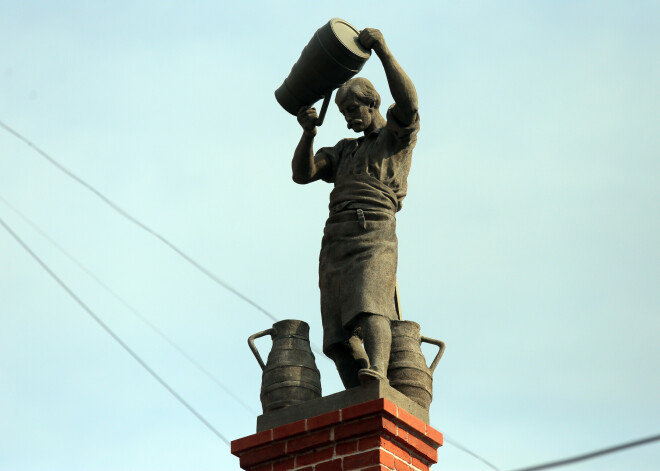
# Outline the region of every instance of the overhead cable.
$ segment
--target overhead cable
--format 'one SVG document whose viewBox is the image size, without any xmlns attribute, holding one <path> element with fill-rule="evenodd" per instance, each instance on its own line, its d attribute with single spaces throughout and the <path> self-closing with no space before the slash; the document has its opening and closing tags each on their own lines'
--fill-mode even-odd
<svg viewBox="0 0 660 471">
<path fill-rule="evenodd" d="M 485 464 L 495 471 L 501 471 L 501 470 L 481 456 L 474 452 L 469 449 L 455 440 L 448 437 L 446 433 L 443 433 L 444 440 L 448 443 Z"/>
<path fill-rule="evenodd" d="M 570 464 L 595 458 L 601 456 L 621 451 L 627 449 L 644 445 L 656 441 L 660 441 L 660 435 L 657 435 L 633 441 L 595 451 L 573 457 L 524 468 L 521 468 L 514 471 L 538 471 L 563 466 Z"/>
<path fill-rule="evenodd" d="M 4 221 L 1 217 L 0 223 L 5 229 L 32 257 L 88 314 L 135 360 L 190 412 L 227 445 L 231 445 L 229 440 L 213 426 L 197 411 L 186 401 L 163 379 L 108 326 L 50 269 Z M 539 471 L 563 466 L 644 445 L 660 440 L 660 434 L 598 450 L 573 457 L 515 470 L 516 471 Z M 496 471 L 501 471 L 496 466 L 452 439 L 447 439 L 447 442 L 484 463 Z"/>
<path fill-rule="evenodd" d="M 113 202 L 101 192 L 65 167 L 48 154 L 25 137 L 0 120 L 0 126 L 8 132 L 32 148 L 50 163 L 62 172 L 90 191 L 120 215 L 159 240 L 185 260 L 213 281 L 230 292 L 255 308 L 274 322 L 280 320 L 257 303 L 214 274 L 163 236 L 133 216 Z M 321 348 L 311 342 L 311 348 L 319 355 L 329 361 L 329 360 L 324 354 Z"/>
<path fill-rule="evenodd" d="M 1 217 L 0 223 L 5 229 L 62 288 L 96 321 L 98 325 L 102 328 L 135 360 L 155 379 L 183 405 L 190 412 L 227 445 L 230 445 L 229 440 L 213 426 L 198 412 L 187 402 L 139 356 L 76 295 L 26 244 L 5 222 Z"/>
<path fill-rule="evenodd" d="M 84 265 L 46 233 L 25 215 L 0 195 L 0 200 L 9 208 L 43 237 L 59 251 L 82 270 L 100 286 L 132 313 L 181 355 L 185 358 L 198 370 L 206 376 L 235 400 L 251 414 L 256 415 L 256 412 L 248 405 L 236 394 L 184 350 L 152 322 L 125 300 L 105 283 L 101 280 Z"/>
<path fill-rule="evenodd" d="M 1 121 L 0 126 L 32 148 L 53 165 L 61 171 L 96 195 L 100 199 L 118 213 L 128 220 L 148 233 L 155 237 L 204 274 L 216 283 L 232 293 L 258 310 L 275 322 L 279 320 L 273 315 L 254 301 L 218 277 L 209 270 L 196 261 L 163 236 L 143 223 L 113 202 L 101 192 L 69 170 L 25 137 Z"/>
<path fill-rule="evenodd" d="M 118 213 L 137 226 L 158 239 L 184 259 L 216 283 L 252 306 L 275 322 L 279 321 L 274 315 L 218 277 L 163 236 L 143 223 L 120 207 L 98 190 L 80 178 L 22 135 L 1 121 L 0 126 L 33 149 L 58 169 L 93 193 L 100 199 Z M 73 299 L 129 354 L 185 407 L 228 446 L 230 441 L 216 429 L 153 370 L 98 317 L 21 239 L 0 217 L 0 223 L 8 232 Z M 222 384 L 155 326 L 94 275 L 5 200 L 0 197 L 5 204 L 13 210 L 118 300 L 148 325 L 160 336 L 240 403 L 254 414 L 238 397 Z M 516 471 L 538 471 L 563 466 L 655 442 L 660 440 L 660 434 L 614 446 L 573 457 L 515 470 Z M 496 466 L 452 439 L 445 437 L 448 443 L 477 459 L 496 471 L 501 471 Z M 320 349 L 312 345 L 314 350 L 321 354 Z"/>
</svg>

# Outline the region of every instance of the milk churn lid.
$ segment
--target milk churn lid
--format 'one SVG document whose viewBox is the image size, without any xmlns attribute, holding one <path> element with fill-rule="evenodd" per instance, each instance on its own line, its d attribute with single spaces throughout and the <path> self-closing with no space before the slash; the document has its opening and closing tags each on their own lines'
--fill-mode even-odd
<svg viewBox="0 0 660 471">
<path fill-rule="evenodd" d="M 348 51 L 357 57 L 365 60 L 369 58 L 371 54 L 371 52 L 363 47 L 358 38 L 360 31 L 345 20 L 338 18 L 334 18 L 330 20 L 331 29 L 335 36 Z"/>
</svg>

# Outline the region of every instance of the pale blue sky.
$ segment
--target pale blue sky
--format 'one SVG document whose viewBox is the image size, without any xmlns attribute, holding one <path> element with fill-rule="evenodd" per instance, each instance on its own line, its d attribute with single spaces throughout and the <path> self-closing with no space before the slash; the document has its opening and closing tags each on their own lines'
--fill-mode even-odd
<svg viewBox="0 0 660 471">
<path fill-rule="evenodd" d="M 660 3 L 648 1 L 424 2 L 289 2 L 26 2 L 0 1 L 0 118 L 279 318 L 299 318 L 310 322 L 313 342 L 321 344 L 317 262 L 330 185 L 297 186 L 290 179 L 290 157 L 301 133 L 298 124 L 272 97 L 315 30 L 335 16 L 361 27 L 378 27 L 418 88 L 422 126 L 409 180 L 409 194 L 398 217 L 399 275 L 404 317 L 421 323 L 424 335 L 445 340 L 448 349 L 436 372 L 432 425 L 506 470 L 660 433 L 660 218 L 660 61 Z M 227 447 L 186 411 L 78 307 L 4 231 L 0 231 L 0 470 L 142 470 L 240 469 Z M 17 139 L 0 128 L 0 196 L 19 209 L 258 411 L 260 371 L 244 340 L 271 325 L 265 316 L 210 281 L 156 240 L 131 225 Z M 108 324 L 230 440 L 255 432 L 255 417 L 195 369 L 0 201 L 0 215 Z M 574 470 L 655 471 L 660 463 L 660 445 L 655 444 L 574 466 Z M 439 451 L 439 469 L 477 471 L 489 468 L 448 444 Z M 350 134 L 333 104 L 316 140 L 318 145 L 331 145 Z M 381 66 L 374 56 L 362 71 L 383 94 L 383 107 L 392 103 Z M 330 361 L 317 357 L 326 395 L 341 387 Z"/>
</svg>

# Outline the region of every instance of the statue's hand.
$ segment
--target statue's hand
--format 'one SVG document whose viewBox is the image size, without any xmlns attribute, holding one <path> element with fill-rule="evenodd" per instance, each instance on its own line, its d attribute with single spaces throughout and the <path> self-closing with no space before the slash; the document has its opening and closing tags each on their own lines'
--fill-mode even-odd
<svg viewBox="0 0 660 471">
<path fill-rule="evenodd" d="M 317 131 L 316 127 L 316 123 L 318 116 L 315 108 L 301 108 L 298 112 L 297 119 L 303 130 L 316 136 Z"/>
<path fill-rule="evenodd" d="M 373 49 L 378 53 L 385 45 L 385 41 L 382 33 L 378 29 L 370 28 L 364 28 L 360 33 L 358 39 L 365 48 L 370 50 Z"/>
</svg>

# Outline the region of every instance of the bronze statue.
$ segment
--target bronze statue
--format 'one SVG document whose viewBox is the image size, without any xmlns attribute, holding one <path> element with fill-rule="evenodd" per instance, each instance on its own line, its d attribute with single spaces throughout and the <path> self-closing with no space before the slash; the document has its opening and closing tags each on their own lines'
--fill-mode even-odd
<svg viewBox="0 0 660 471">
<path fill-rule="evenodd" d="M 303 133 L 292 160 L 293 180 L 300 185 L 320 180 L 335 184 L 330 196 L 330 213 L 325 226 L 320 255 L 319 282 L 324 333 L 323 350 L 335 363 L 345 387 L 350 388 L 369 381 L 386 379 L 392 339 L 390 322 L 400 318 L 396 301 L 396 275 L 398 254 L 395 213 L 400 210 L 407 191 L 407 180 L 419 125 L 418 104 L 415 87 L 392 54 L 379 30 L 368 28 L 359 32 L 358 41 L 366 51 L 373 50 L 381 61 L 395 102 L 388 110 L 385 119 L 379 111 L 380 96 L 369 81 L 363 78 L 350 79 L 339 88 L 335 101 L 346 120 L 348 128 L 364 136 L 340 140 L 334 147 L 323 147 L 315 153 L 313 146 L 318 116 L 314 108 L 302 107 L 297 115 Z"/>
</svg>

